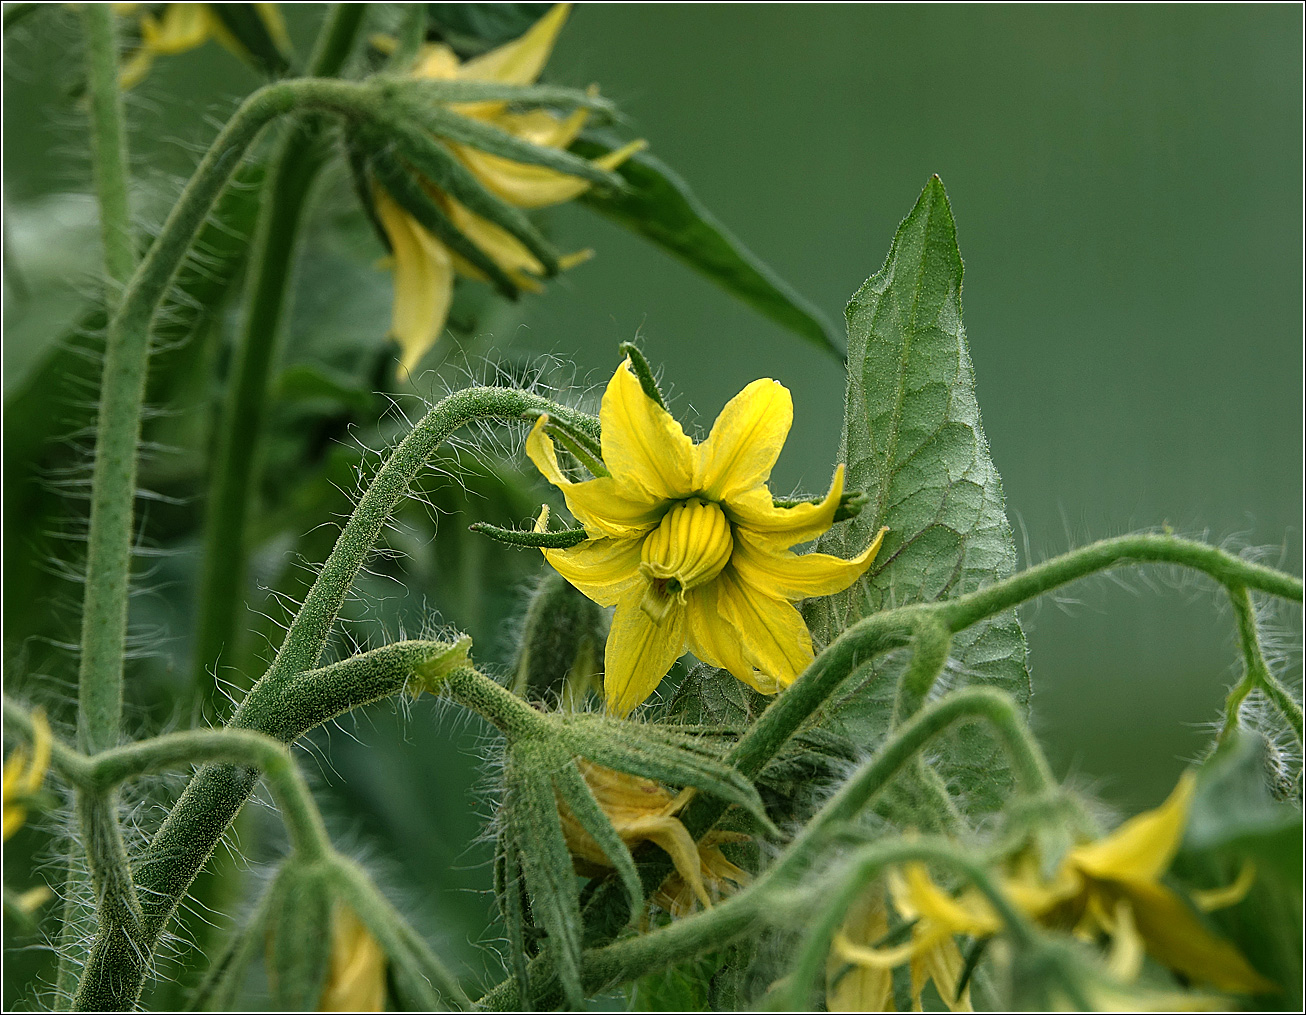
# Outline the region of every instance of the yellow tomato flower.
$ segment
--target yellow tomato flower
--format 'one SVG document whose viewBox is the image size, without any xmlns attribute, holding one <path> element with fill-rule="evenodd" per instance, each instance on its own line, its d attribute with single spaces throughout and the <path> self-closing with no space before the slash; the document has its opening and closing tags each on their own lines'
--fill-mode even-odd
<svg viewBox="0 0 1306 1015">
<path fill-rule="evenodd" d="M 608 385 L 601 404 L 602 456 L 610 475 L 574 483 L 562 473 L 542 416 L 527 439 L 527 453 L 546 478 L 558 488 L 590 538 L 570 549 L 543 549 L 548 562 L 580 591 L 600 605 L 616 607 L 605 652 L 605 695 L 610 710 L 623 717 L 648 697 L 687 646 L 700 660 L 724 669 L 766 694 L 788 686 L 814 658 L 811 637 L 793 601 L 845 590 L 871 565 L 884 532 L 851 561 L 820 553 L 794 554 L 789 547 L 815 538 L 831 526 L 842 495 L 843 467 L 839 465 L 825 500 L 778 509 L 766 484 L 792 423 L 790 391 L 772 379 L 755 380 L 725 406 L 706 441 L 695 446 L 676 420 L 645 393 L 626 359 Z"/>
<path fill-rule="evenodd" d="M 451 303 L 454 273 L 485 281 L 484 273 L 449 250 L 378 186 L 374 190 L 377 215 L 391 243 L 395 276 L 391 334 L 402 349 L 402 369 L 409 374 L 441 335 Z M 525 86 L 535 83 L 546 63 L 572 5 L 559 3 L 518 39 L 463 63 L 443 42 L 424 45 L 411 73 L 417 79 L 479 81 Z M 521 163 L 458 143 L 444 143 L 489 192 L 511 205 L 528 210 L 571 201 L 589 189 L 591 182 L 547 167 Z M 475 214 L 426 180 L 422 185 L 460 232 L 492 259 L 520 289 L 536 292 L 542 288 L 538 280 L 545 272 L 544 265 L 517 239 L 497 225 Z M 515 111 L 507 101 L 450 103 L 451 111 L 479 120 L 536 146 L 563 149 L 573 142 L 587 122 L 588 110 L 580 109 L 564 117 L 547 110 Z M 592 162 L 602 169 L 613 170 L 645 145 L 638 140 Z M 589 257 L 589 251 L 559 259 L 564 270 Z"/>
<path fill-rule="evenodd" d="M 1196 784 L 1195 773 L 1187 771 L 1165 803 L 1125 822 L 1107 837 L 1071 848 L 1050 884 L 1038 876 L 1035 864 L 1028 859 L 1005 887 L 1015 904 L 1045 923 L 1072 928 L 1078 936 L 1091 939 L 1103 934 L 1114 940 L 1121 934 L 1137 934 L 1148 954 L 1169 968 L 1220 990 L 1248 993 L 1272 991 L 1276 986 L 1256 972 L 1232 944 L 1213 935 L 1198 918 L 1191 905 L 1161 881 L 1181 843 Z M 1195 898 L 1208 909 L 1238 902 L 1251 884 L 1246 868 L 1231 892 L 1199 893 Z"/>
<path fill-rule="evenodd" d="M 711 832 L 697 844 L 675 814 L 689 801 L 686 792 L 676 796 L 652 780 L 612 770 L 581 758 L 576 761 L 586 785 L 624 843 L 632 849 L 644 841 L 654 842 L 670 856 L 676 869 L 655 893 L 654 900 L 677 918 L 692 913 L 696 901 L 709 909 L 714 900 L 749 882 L 749 875 L 726 858 L 719 848 L 723 843 L 748 839 L 743 833 Z M 611 868 L 611 861 L 563 802 L 559 801 L 559 813 L 567 845 L 579 874 L 596 874 Z"/>
<path fill-rule="evenodd" d="M 157 56 L 180 54 L 198 47 L 211 38 L 242 59 L 249 57 L 246 50 L 211 9 L 212 5 L 201 3 L 168 3 L 161 15 L 157 16 L 140 3 L 114 3 L 114 10 L 122 16 L 138 16 L 141 36 L 140 46 L 124 60 L 119 77 L 120 88 L 131 89 L 146 76 Z M 290 42 L 282 16 L 275 3 L 255 3 L 254 8 L 275 44 L 284 51 L 289 50 Z"/>
<path fill-rule="evenodd" d="M 20 829 L 25 822 L 27 813 L 27 799 L 39 790 L 48 769 L 51 754 L 52 734 L 43 712 L 37 710 L 33 715 L 33 742 L 30 760 L 26 747 L 21 745 L 15 748 L 3 767 L 3 839 L 7 840 Z"/>
<path fill-rule="evenodd" d="M 344 903 L 337 902 L 333 911 L 331 930 L 332 943 L 326 983 L 318 1005 L 318 1011 L 379 1012 L 385 1009 L 386 957 L 381 947 L 352 909 Z"/>
<path fill-rule="evenodd" d="M 839 933 L 834 938 L 827 967 L 827 1003 L 831 1011 L 894 1011 L 892 969 L 905 963 L 910 965 L 911 993 L 914 1010 L 921 1010 L 921 995 L 930 980 L 951 1011 L 973 1012 L 968 987 L 957 993 L 965 963 L 953 935 L 988 936 L 998 929 L 986 913 L 971 913 L 934 884 L 923 864 L 908 864 L 904 873 L 892 872 L 888 880 L 893 906 L 903 921 L 913 922 L 908 941 L 900 946 L 874 947 L 889 931 L 888 914 L 879 887 L 864 895 L 851 909 Z M 854 969 L 843 971 L 849 963 Z"/>
</svg>

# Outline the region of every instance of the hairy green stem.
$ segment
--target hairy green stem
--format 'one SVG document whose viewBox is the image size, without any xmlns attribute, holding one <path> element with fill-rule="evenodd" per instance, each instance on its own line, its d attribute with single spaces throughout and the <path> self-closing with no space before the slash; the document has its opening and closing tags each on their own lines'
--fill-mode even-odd
<svg viewBox="0 0 1306 1015">
<path fill-rule="evenodd" d="M 279 353 L 281 328 L 303 212 L 314 182 L 330 154 L 321 137 L 329 121 L 319 114 L 290 123 L 273 158 L 264 191 L 251 257 L 251 286 L 236 347 L 233 371 L 218 427 L 219 443 L 207 505 L 194 663 L 194 688 L 210 711 L 217 705 L 216 671 L 225 650 L 229 662 L 241 659 L 237 646 L 247 570 L 247 535 L 271 374 Z M 336 75 L 349 52 L 366 5 L 335 4 L 319 37 L 308 73 L 317 78 Z"/>
<path fill-rule="evenodd" d="M 546 738 L 552 733 L 549 720 L 525 701 L 488 677 L 469 667 L 462 667 L 451 672 L 445 684 L 446 691 L 452 699 L 483 717 L 512 739 L 535 734 Z"/>
<path fill-rule="evenodd" d="M 869 884 L 891 866 L 911 862 L 925 862 L 948 867 L 972 883 L 993 906 L 1017 945 L 1027 947 L 1035 940 L 1035 932 L 1029 922 L 997 888 L 983 868 L 945 839 L 923 839 L 915 840 L 871 844 L 854 855 L 842 875 L 837 889 L 823 901 L 815 915 L 815 923 L 807 934 L 793 968 L 771 1000 L 777 1010 L 809 1010 L 815 985 L 824 969 L 832 941 L 847 912 Z"/>
<path fill-rule="evenodd" d="M 436 405 L 398 445 L 361 498 L 295 618 L 271 667 L 249 692 L 228 726 L 256 729 L 288 742 L 340 712 L 401 690 L 416 665 L 410 656 L 408 671 L 395 660 L 380 680 L 377 659 L 386 651 L 400 655 L 421 643 L 402 643 L 333 666 L 312 671 L 326 645 L 331 626 L 353 582 L 373 548 L 383 524 L 408 491 L 409 486 L 442 443 L 459 428 L 478 421 L 534 419 L 543 411 L 564 419 L 574 427 L 597 431 L 597 420 L 527 392 L 495 388 L 472 388 L 453 394 Z M 232 765 L 207 765 L 197 773 L 154 837 L 138 865 L 137 880 L 146 921 L 147 945 L 151 948 L 230 823 L 253 790 L 254 778 L 248 769 Z M 140 980 L 129 986 L 138 996 L 145 971 L 140 969 Z"/>
<path fill-rule="evenodd" d="M 1300 745 L 1303 741 L 1303 721 L 1302 708 L 1272 674 L 1265 660 L 1260 642 L 1254 607 L 1248 589 L 1240 584 L 1230 584 L 1227 589 L 1235 615 L 1239 639 L 1244 659 L 1244 676 L 1228 695 L 1225 706 L 1225 721 L 1219 739 L 1223 743 L 1232 732 L 1239 727 L 1239 710 L 1247 695 L 1259 688 L 1274 704 L 1292 727 Z"/>
</svg>

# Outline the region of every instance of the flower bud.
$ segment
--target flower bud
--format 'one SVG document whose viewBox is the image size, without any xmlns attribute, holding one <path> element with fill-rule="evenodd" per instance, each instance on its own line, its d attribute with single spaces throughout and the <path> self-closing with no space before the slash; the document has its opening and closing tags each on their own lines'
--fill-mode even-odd
<svg viewBox="0 0 1306 1015">
<path fill-rule="evenodd" d="M 607 635 L 607 624 L 602 608 L 579 592 L 557 573 L 549 570 L 530 597 L 517 654 L 512 690 L 521 697 L 533 700 L 559 695 L 564 710 L 573 711 L 580 707 L 589 692 L 602 693 L 603 649 Z"/>
</svg>

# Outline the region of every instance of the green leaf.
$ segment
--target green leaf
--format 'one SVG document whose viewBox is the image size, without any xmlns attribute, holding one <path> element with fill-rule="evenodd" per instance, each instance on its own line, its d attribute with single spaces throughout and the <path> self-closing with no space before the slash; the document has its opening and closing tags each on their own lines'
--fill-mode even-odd
<svg viewBox="0 0 1306 1015">
<path fill-rule="evenodd" d="M 580 199 L 590 207 L 621 225 L 647 238 L 767 317 L 829 353 L 839 356 L 843 354 L 833 329 L 817 309 L 800 296 L 710 214 L 680 177 L 657 159 L 642 152 L 630 158 L 614 171 L 628 184 L 624 193 L 603 189 L 592 189 Z M 572 152 L 590 159 L 601 157 L 619 146 L 588 134 L 571 145 Z"/>
<path fill-rule="evenodd" d="M 237 42 L 254 65 L 269 76 L 278 76 L 290 69 L 290 61 L 274 40 L 267 23 L 255 4 L 235 3 L 216 3 L 209 5 L 209 10 L 222 24 Z"/>
<path fill-rule="evenodd" d="M 847 397 L 841 456 L 847 467 L 846 486 L 865 491 L 870 500 L 857 517 L 835 527 L 820 540 L 819 549 L 845 556 L 862 551 L 883 524 L 890 528 L 874 566 L 847 592 L 808 603 L 807 619 L 818 641 L 828 643 L 852 622 L 885 608 L 960 596 L 1012 574 L 1016 561 L 1015 543 L 1005 513 L 1002 487 L 982 429 L 961 310 L 962 267 L 951 210 L 941 181 L 935 176 L 899 228 L 884 267 L 857 291 L 846 309 L 849 339 Z M 1024 633 L 1013 611 L 960 632 L 953 640 L 947 683 L 982 683 L 1007 691 L 1024 705 L 1030 694 Z M 988 733 L 973 724 L 963 728 L 943 748 L 939 771 L 970 812 L 996 809 L 1007 782 L 1005 759 Z M 888 731 L 896 683 L 908 653 L 900 652 L 870 664 L 848 682 L 846 697 L 835 705 L 854 742 L 870 747 Z"/>
</svg>

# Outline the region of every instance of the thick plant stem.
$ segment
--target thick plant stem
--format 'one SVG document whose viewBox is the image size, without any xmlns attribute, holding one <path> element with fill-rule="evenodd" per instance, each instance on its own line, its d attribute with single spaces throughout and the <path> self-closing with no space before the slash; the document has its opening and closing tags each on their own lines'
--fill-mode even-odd
<svg viewBox="0 0 1306 1015">
<path fill-rule="evenodd" d="M 209 709 L 216 705 L 216 669 L 225 651 L 229 662 L 238 641 L 247 567 L 246 531 L 259 456 L 259 447 L 272 370 L 278 358 L 279 340 L 302 214 L 317 174 L 329 155 L 321 140 L 328 121 L 318 114 L 289 124 L 274 157 L 264 190 L 251 261 L 251 286 L 235 354 L 233 373 L 218 426 L 219 444 L 207 507 L 194 666 L 194 687 Z M 351 47 L 366 5 L 336 4 L 321 33 L 308 72 L 316 78 L 337 74 Z"/>
<path fill-rule="evenodd" d="M 118 287 L 125 286 L 135 267 L 136 255 L 130 224 L 128 160 L 125 141 L 123 107 L 118 81 L 118 44 L 115 17 L 110 7 L 89 3 L 81 8 L 87 47 L 87 79 L 90 101 L 92 163 L 99 210 L 104 263 L 108 279 Z M 111 308 L 116 302 L 115 293 L 108 302 Z"/>
<path fill-rule="evenodd" d="M 1303 743 L 1303 716 L 1301 706 L 1270 672 L 1261 647 L 1254 608 L 1247 588 L 1239 584 L 1230 584 L 1227 590 L 1234 610 L 1244 661 L 1244 676 L 1229 694 L 1225 706 L 1225 717 L 1220 736 L 1221 743 L 1239 726 L 1239 710 L 1247 695 L 1259 688 L 1273 703 L 1293 729 L 1299 745 Z"/>
<path fill-rule="evenodd" d="M 400 691 L 421 662 L 410 658 L 408 671 L 394 659 L 385 679 L 372 679 L 380 670 L 372 661 L 357 663 L 363 656 L 334 665 L 348 673 L 348 679 L 326 676 L 334 667 L 312 670 L 324 649 L 334 620 L 389 515 L 407 494 L 410 485 L 443 442 L 459 428 L 481 420 L 528 420 L 546 412 L 597 435 L 597 420 L 528 392 L 496 388 L 472 388 L 453 394 L 436 405 L 398 445 L 361 498 L 291 626 L 273 664 L 245 698 L 228 726 L 258 730 L 288 742 L 339 712 Z M 187 890 L 255 786 L 255 778 L 249 769 L 232 765 L 207 765 L 197 773 L 154 837 L 138 865 L 137 882 L 145 915 L 146 947 L 152 950 Z M 146 970 L 142 965 L 134 983 L 126 985 L 138 997 Z M 104 959 L 87 973 L 105 973 Z M 395 649 L 431 643 L 400 643 Z"/>
</svg>

